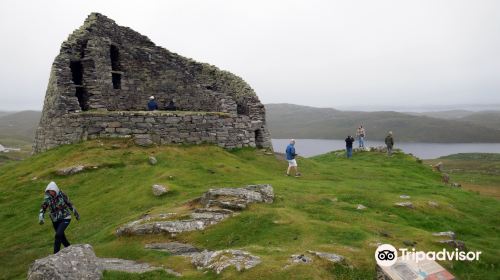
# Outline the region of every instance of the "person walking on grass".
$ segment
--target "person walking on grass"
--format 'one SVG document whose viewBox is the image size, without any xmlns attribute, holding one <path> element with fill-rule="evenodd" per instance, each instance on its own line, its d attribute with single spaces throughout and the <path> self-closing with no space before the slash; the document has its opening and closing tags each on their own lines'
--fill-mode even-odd
<svg viewBox="0 0 500 280">
<path fill-rule="evenodd" d="M 356 140 L 351 136 L 350 135 L 345 139 L 346 145 L 346 152 L 347 158 L 352 158 L 353 144 L 353 142 Z"/>
<path fill-rule="evenodd" d="M 298 177 L 302 175 L 298 172 L 298 168 L 297 163 L 295 158 L 297 156 L 294 145 L 295 145 L 295 140 L 291 139 L 289 144 L 286 149 L 286 158 L 288 162 L 288 167 L 286 173 L 287 176 L 290 176 L 290 172 L 293 168 L 294 169 L 295 177 Z"/>
<path fill-rule="evenodd" d="M 45 189 L 44 199 L 39 212 L 39 223 L 40 225 L 44 224 L 44 215 L 47 209 L 50 209 L 50 217 L 55 231 L 54 250 L 54 254 L 58 253 L 62 244 L 66 247 L 70 246 L 70 244 L 66 237 L 64 232 L 69 225 L 71 220 L 71 211 L 76 219 L 80 220 L 79 214 L 69 199 L 68 196 L 59 189 L 55 182 L 50 182 Z"/>
<path fill-rule="evenodd" d="M 362 125 L 359 127 L 358 127 L 356 135 L 358 139 L 359 143 L 359 148 L 364 148 L 364 139 L 366 135 L 365 129 L 364 129 Z"/>
<path fill-rule="evenodd" d="M 392 152 L 394 144 L 394 140 L 392 131 L 389 131 L 389 132 L 385 139 L 385 143 L 387 147 L 387 150 L 388 156 L 392 156 Z"/>
</svg>

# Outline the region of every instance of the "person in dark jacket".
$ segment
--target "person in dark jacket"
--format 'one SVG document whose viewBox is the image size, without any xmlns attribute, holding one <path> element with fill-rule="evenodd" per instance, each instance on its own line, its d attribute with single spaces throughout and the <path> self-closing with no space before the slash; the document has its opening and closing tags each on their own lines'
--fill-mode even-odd
<svg viewBox="0 0 500 280">
<path fill-rule="evenodd" d="M 352 158 L 353 142 L 356 140 L 351 136 L 350 135 L 345 139 L 346 145 L 346 150 L 347 158 Z"/>
<path fill-rule="evenodd" d="M 39 212 L 39 223 L 40 225 L 44 224 L 44 215 L 47 209 L 50 209 L 50 217 L 55 231 L 54 250 L 54 254 L 58 253 L 62 244 L 66 247 L 70 246 L 70 244 L 66 237 L 64 232 L 69 225 L 71 220 L 71 212 L 78 221 L 80 218 L 79 214 L 71 202 L 66 194 L 59 190 L 59 189 L 55 182 L 50 182 L 45 189 L 44 199 Z"/>
<path fill-rule="evenodd" d="M 158 106 L 155 100 L 155 97 L 153 96 L 151 96 L 149 101 L 147 105 L 149 111 L 151 111 L 158 110 Z"/>
<path fill-rule="evenodd" d="M 288 161 L 288 167 L 286 173 L 287 176 L 290 176 L 290 172 L 293 168 L 296 176 L 294 177 L 298 177 L 302 175 L 298 172 L 298 168 L 297 163 L 295 157 L 296 159 L 297 153 L 296 155 L 294 144 L 295 146 L 295 140 L 291 138 L 290 143 L 287 147 L 285 152 L 287 161 Z"/>
<path fill-rule="evenodd" d="M 387 147 L 387 150 L 388 156 L 392 156 L 392 152 L 394 144 L 394 140 L 392 131 L 389 131 L 389 132 L 385 139 L 385 143 Z"/>
<path fill-rule="evenodd" d="M 168 111 L 176 111 L 177 107 L 176 107 L 174 102 L 172 99 L 165 108 Z"/>
</svg>

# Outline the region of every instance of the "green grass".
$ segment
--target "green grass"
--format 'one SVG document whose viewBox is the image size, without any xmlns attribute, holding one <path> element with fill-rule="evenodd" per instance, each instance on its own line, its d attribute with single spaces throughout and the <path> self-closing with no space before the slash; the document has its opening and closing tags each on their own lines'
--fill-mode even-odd
<svg viewBox="0 0 500 280">
<path fill-rule="evenodd" d="M 500 273 L 499 200 L 464 190 L 446 187 L 440 183 L 440 175 L 411 157 L 401 153 L 389 159 L 384 154 L 364 152 L 355 154 L 351 161 L 331 153 L 308 159 L 298 159 L 303 178 L 284 177 L 286 163 L 255 149 L 241 149 L 228 152 L 215 146 L 168 146 L 142 148 L 131 145 L 127 141 L 109 140 L 87 142 L 57 148 L 19 162 L 10 162 L 0 167 L 0 279 L 23 279 L 32 261 L 52 253 L 53 230 L 49 224 L 37 225 L 37 214 L 46 184 L 53 179 L 69 195 L 82 216 L 81 222 L 73 221 L 66 232 L 71 243 L 91 243 L 99 257 L 115 257 L 143 261 L 171 268 L 183 274 L 183 279 L 371 279 L 374 275 L 373 242 L 389 243 L 397 247 L 404 247 L 403 240 L 417 241 L 417 250 L 440 250 L 431 232 L 453 230 L 469 249 L 482 251 L 481 260 L 473 263 L 447 262 L 441 263 L 460 279 L 495 279 Z M 254 204 L 240 214 L 202 231 L 177 235 L 176 240 L 209 249 L 236 248 L 246 250 L 261 257 L 263 262 L 250 270 L 239 272 L 232 268 L 219 275 L 196 270 L 187 259 L 144 249 L 145 243 L 172 240 L 167 234 L 141 237 L 115 237 L 114 232 L 118 227 L 147 213 L 179 211 L 185 202 L 197 197 L 210 188 L 239 186 L 256 183 L 268 183 L 273 185 L 276 196 L 274 204 Z M 307 250 L 334 252 L 347 257 L 346 265 L 334 265 L 317 259 L 310 265 L 297 265 L 283 270 L 291 254 L 303 253 Z M 104 279 L 171 279 L 166 273 L 157 271 L 140 275 L 106 271 Z M 54 170 L 76 164 L 100 165 L 100 168 L 65 177 L 55 175 Z M 393 206 L 401 194 L 410 195 L 416 209 L 401 209 Z M 150 186 L 156 183 L 169 185 L 173 192 L 161 197 L 153 197 Z M 158 164 L 152 167 L 148 162 L 149 155 L 157 156 Z M 431 208 L 426 204 L 430 200 L 438 202 L 439 208 Z M 363 211 L 355 210 L 358 203 L 369 207 Z M 390 232 L 390 237 L 381 236 L 382 231 Z"/>
<path fill-rule="evenodd" d="M 439 162 L 443 162 L 443 172 L 448 173 L 450 176 L 452 181 L 460 183 L 466 189 L 482 194 L 498 198 L 500 198 L 500 154 L 486 153 L 461 153 L 443 157 L 433 160 L 426 161 L 427 164 L 431 164 L 433 165 Z"/>
</svg>

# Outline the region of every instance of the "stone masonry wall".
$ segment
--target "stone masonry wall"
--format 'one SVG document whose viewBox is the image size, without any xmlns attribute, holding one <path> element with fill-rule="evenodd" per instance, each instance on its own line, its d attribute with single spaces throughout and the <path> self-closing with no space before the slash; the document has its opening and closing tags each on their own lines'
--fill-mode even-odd
<svg viewBox="0 0 500 280">
<path fill-rule="evenodd" d="M 54 60 L 48 85 L 41 119 L 36 134 L 34 146 L 35 153 L 47 150 L 61 144 L 72 143 L 94 137 L 147 137 L 141 134 L 156 135 L 157 143 L 196 143 L 204 141 L 215 143 L 227 148 L 246 146 L 253 146 L 271 148 L 270 136 L 266 126 L 265 109 L 251 87 L 240 77 L 211 65 L 194 61 L 157 46 L 146 37 L 127 27 L 119 26 L 112 20 L 98 13 L 91 13 L 80 28 L 74 31 L 62 45 L 59 55 Z M 176 116 L 165 114 L 152 115 L 147 118 L 152 122 L 132 121 L 134 114 L 139 114 L 146 109 L 150 95 L 154 95 L 161 110 L 172 99 L 183 114 Z M 114 125 L 121 123 L 116 127 L 102 127 L 103 122 Z M 223 139 L 227 133 L 232 139 Z"/>
<path fill-rule="evenodd" d="M 185 143 L 191 144 L 212 143 L 228 149 L 246 147 L 255 147 L 256 132 L 262 124 L 257 121 L 250 121 L 248 116 L 232 117 L 228 114 L 218 113 L 162 112 L 158 111 L 150 112 L 115 112 L 103 112 L 69 113 L 63 118 L 52 119 L 51 125 L 57 128 L 50 131 L 45 140 L 45 147 L 49 149 L 64 144 L 69 144 L 88 139 L 103 138 L 131 138 L 140 145 Z"/>
</svg>

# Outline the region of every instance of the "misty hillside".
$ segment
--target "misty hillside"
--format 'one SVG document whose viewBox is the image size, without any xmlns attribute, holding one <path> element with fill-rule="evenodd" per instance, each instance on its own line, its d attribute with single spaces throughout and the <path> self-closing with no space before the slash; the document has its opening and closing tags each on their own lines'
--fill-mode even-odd
<svg viewBox="0 0 500 280">
<path fill-rule="evenodd" d="M 477 112 L 469 115 L 460 119 L 460 120 L 472 123 L 490 128 L 494 129 L 495 130 L 500 130 L 500 111 L 486 111 L 484 112 Z"/>
<path fill-rule="evenodd" d="M 426 116 L 436 118 L 463 121 L 486 127 L 498 130 L 500 129 L 500 111 L 484 111 L 478 112 L 463 110 L 451 110 L 447 111 L 424 112 L 420 113 L 409 113 L 407 114 L 418 116 Z"/>
<path fill-rule="evenodd" d="M 15 139 L 30 142 L 34 139 L 34 134 L 37 126 L 40 119 L 41 113 L 40 111 L 22 111 L 18 112 L 0 112 L 0 139 L 4 138 Z"/>
<path fill-rule="evenodd" d="M 367 139 L 378 140 L 383 140 L 386 134 L 391 129 L 394 133 L 397 141 L 446 143 L 447 142 L 465 143 L 482 142 L 500 142 L 500 130 L 495 130 L 476 124 L 495 122 L 489 119 L 490 116 L 479 115 L 475 124 L 468 120 L 449 120 L 389 111 L 374 112 L 341 111 L 328 108 L 319 108 L 288 104 L 266 104 L 268 126 L 273 138 L 298 138 L 321 139 L 342 139 L 349 135 L 355 134 L 356 128 L 359 124 L 363 124 L 367 131 Z"/>
</svg>

